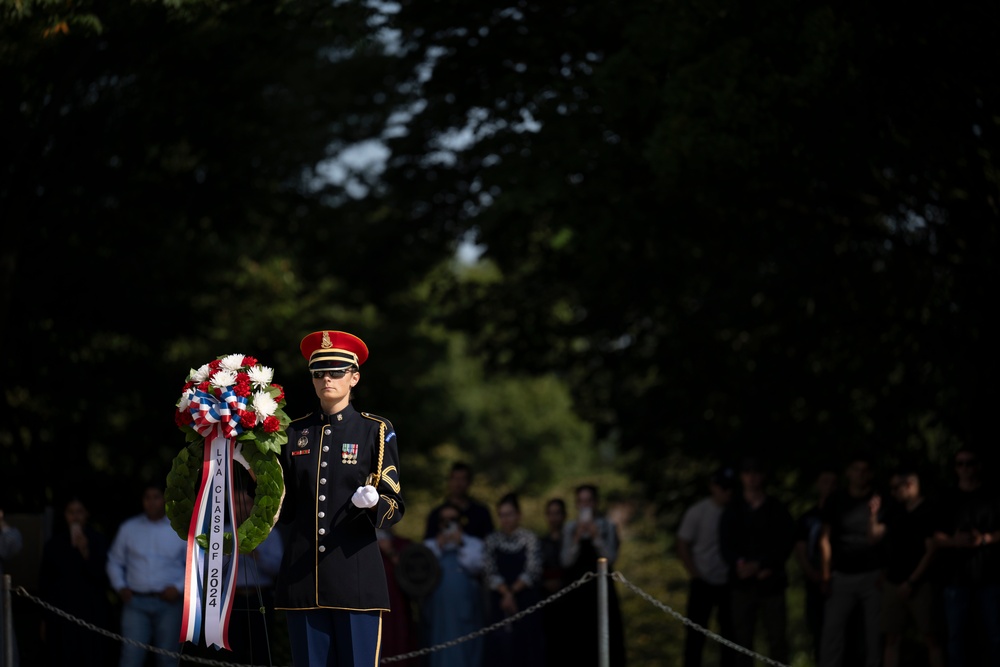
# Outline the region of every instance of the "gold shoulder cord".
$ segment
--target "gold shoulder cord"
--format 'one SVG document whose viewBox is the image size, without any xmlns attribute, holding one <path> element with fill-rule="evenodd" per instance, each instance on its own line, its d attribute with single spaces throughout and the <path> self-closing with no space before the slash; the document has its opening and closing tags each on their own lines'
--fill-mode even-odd
<svg viewBox="0 0 1000 667">
<path fill-rule="evenodd" d="M 366 482 L 366 484 L 377 488 L 381 478 L 383 463 L 385 436 L 385 422 L 379 419 L 379 449 L 377 471 L 368 475 Z M 365 416 L 368 417 L 367 413 Z"/>
</svg>

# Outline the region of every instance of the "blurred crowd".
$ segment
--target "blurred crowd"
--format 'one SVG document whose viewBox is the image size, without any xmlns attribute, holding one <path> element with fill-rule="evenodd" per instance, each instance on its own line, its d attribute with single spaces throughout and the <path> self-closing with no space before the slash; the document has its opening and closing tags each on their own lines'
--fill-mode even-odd
<svg viewBox="0 0 1000 667">
<path fill-rule="evenodd" d="M 423 539 L 412 540 L 381 528 L 377 534 L 389 586 L 392 612 L 383 615 L 381 656 L 391 657 L 446 643 L 447 647 L 399 661 L 401 665 L 439 667 L 562 664 L 575 653 L 574 664 L 598 664 L 595 642 L 579 642 L 581 636 L 595 638 L 598 632 L 596 578 L 565 592 L 562 588 L 587 572 L 596 572 L 598 558 L 608 559 L 610 572 L 618 552 L 618 527 L 599 512 L 597 486 L 581 485 L 573 498 L 575 518 L 569 518 L 566 500 L 553 497 L 546 506 L 547 531 L 540 535 L 523 526 L 520 498 L 508 493 L 491 508 L 470 494 L 474 470 L 460 461 L 448 473 L 444 498 L 426 515 Z M 254 666 L 279 664 L 273 645 L 286 631 L 276 620 L 273 591 L 285 544 L 282 523 L 250 554 L 240 555 L 233 608 L 228 628 L 229 651 L 180 641 L 188 544 L 176 534 L 166 513 L 163 485 L 152 482 L 141 492 L 141 511 L 122 522 L 110 540 L 91 524 L 86 501 L 78 495 L 67 498 L 44 546 L 38 568 L 38 597 L 62 613 L 44 611 L 37 632 L 41 655 L 31 655 L 31 664 L 74 665 L 85 654 L 88 664 L 127 667 L 177 667 L 183 655 Z M 5 521 L 0 507 L 0 563 L 17 555 L 23 545 L 21 530 Z M 611 587 L 611 648 L 616 664 L 624 664 L 624 640 L 616 593 Z M 254 501 L 251 491 L 235 491 L 235 520 L 243 521 Z M 522 613 L 556 592 L 557 598 L 536 613 Z M 93 627 L 122 635 L 127 641 L 116 641 Z M 462 639 L 498 622 L 500 629 Z M 17 643 L 11 648 L 15 665 L 22 664 Z"/>
<path fill-rule="evenodd" d="M 712 473 L 707 494 L 685 510 L 677 535 L 678 552 L 690 577 L 687 616 L 701 627 L 713 627 L 736 646 L 760 650 L 774 660 L 789 664 L 787 594 L 791 567 L 799 567 L 805 587 L 805 618 L 812 637 L 812 654 L 818 667 L 898 667 L 903 664 L 949 667 L 1000 665 L 1000 501 L 978 451 L 963 447 L 952 457 L 951 485 L 929 493 L 917 465 L 903 464 L 887 470 L 877 470 L 868 451 L 851 452 L 812 471 L 814 497 L 798 517 L 768 487 L 768 462 L 752 455 Z M 706 648 L 705 635 L 687 626 L 683 667 L 700 667 Z M 718 663 L 724 667 L 751 665 L 752 655 L 718 641 Z"/>
<path fill-rule="evenodd" d="M 683 511 L 675 536 L 677 554 L 689 576 L 683 667 L 699 667 L 710 650 L 721 667 L 750 667 L 754 650 L 789 665 L 788 588 L 803 581 L 805 618 L 812 637 L 812 656 L 817 667 L 899 667 L 906 664 L 946 667 L 1000 664 L 1000 502 L 977 451 L 963 447 L 953 455 L 952 485 L 930 493 L 914 465 L 878 471 L 867 452 L 854 452 L 811 471 L 812 496 L 795 505 L 808 508 L 796 516 L 770 487 L 770 462 L 754 455 L 715 470 L 706 483 L 706 493 Z M 423 518 L 423 539 L 413 540 L 382 529 L 378 534 L 393 610 L 383 616 L 381 657 L 418 653 L 399 664 L 412 667 L 529 667 L 599 665 L 597 579 L 583 579 L 604 558 L 612 572 L 620 547 L 619 527 L 602 510 L 598 486 L 577 486 L 572 498 L 551 497 L 544 505 L 545 530 L 537 533 L 524 525 L 520 497 L 509 492 L 491 508 L 473 495 L 473 468 L 459 461 L 448 472 L 443 498 Z M 111 541 L 91 526 L 84 499 L 68 497 L 39 563 L 39 597 L 93 627 L 113 628 L 134 642 L 119 643 L 54 613 L 44 614 L 39 630 L 46 665 L 72 664 L 83 653 L 93 665 L 178 665 L 178 658 L 146 650 L 143 645 L 240 664 L 276 664 L 272 644 L 285 628 L 276 626 L 272 592 L 284 545 L 280 528 L 239 563 L 240 578 L 230 628 L 231 652 L 179 643 L 187 544 L 174 532 L 165 513 L 162 487 L 153 483 L 142 492 L 142 511 L 121 524 Z M 608 586 L 609 664 L 618 667 L 626 663 L 624 626 L 615 585 Z M 6 521 L 0 506 L 0 567 L 22 547 L 19 529 Z M 254 501 L 249 494 L 239 494 L 240 517 Z M 726 641 L 712 641 L 704 631 L 716 633 Z"/>
</svg>

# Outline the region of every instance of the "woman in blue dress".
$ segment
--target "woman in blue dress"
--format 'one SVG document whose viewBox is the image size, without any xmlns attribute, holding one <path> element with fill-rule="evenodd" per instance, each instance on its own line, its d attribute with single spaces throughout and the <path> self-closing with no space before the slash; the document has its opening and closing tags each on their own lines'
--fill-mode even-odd
<svg viewBox="0 0 1000 667">
<path fill-rule="evenodd" d="M 542 596 L 539 587 L 542 574 L 542 561 L 541 544 L 536 534 L 521 526 L 521 513 L 517 496 L 510 492 L 499 501 L 497 507 L 499 529 L 486 537 L 484 549 L 484 571 L 490 591 L 490 612 L 488 621 L 491 626 L 539 602 Z M 541 611 L 539 610 L 490 632 L 486 637 L 486 667 L 501 666 L 533 667 L 545 665 L 544 630 Z"/>
<path fill-rule="evenodd" d="M 439 511 L 440 529 L 435 537 L 429 538 L 423 543 L 437 556 L 441 575 L 439 585 L 426 599 L 423 623 L 426 627 L 427 646 L 432 647 L 467 635 L 483 628 L 483 600 L 482 573 L 483 541 L 463 532 L 461 524 L 461 509 L 447 502 Z M 482 661 L 483 643 L 481 638 L 474 638 L 428 654 L 428 667 L 479 667 Z"/>
</svg>

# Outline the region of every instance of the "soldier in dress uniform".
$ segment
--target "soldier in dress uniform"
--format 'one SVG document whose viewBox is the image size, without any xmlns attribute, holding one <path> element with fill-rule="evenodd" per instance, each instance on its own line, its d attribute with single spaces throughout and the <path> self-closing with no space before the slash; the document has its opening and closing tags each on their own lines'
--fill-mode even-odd
<svg viewBox="0 0 1000 667">
<path fill-rule="evenodd" d="M 326 330 L 308 334 L 299 346 L 307 361 L 319 403 L 317 410 L 291 423 L 282 462 L 286 489 L 281 518 L 288 528 L 289 534 L 275 590 L 275 607 L 286 611 L 293 664 L 297 667 L 310 666 L 340 667 L 351 666 L 378 667 L 382 613 L 389 611 L 389 596 L 376 530 L 391 526 L 401 519 L 404 509 L 400 491 L 396 434 L 391 423 L 380 416 L 354 410 L 350 393 L 360 378 L 359 368 L 368 357 L 368 348 L 360 338 L 346 332 Z"/>
</svg>

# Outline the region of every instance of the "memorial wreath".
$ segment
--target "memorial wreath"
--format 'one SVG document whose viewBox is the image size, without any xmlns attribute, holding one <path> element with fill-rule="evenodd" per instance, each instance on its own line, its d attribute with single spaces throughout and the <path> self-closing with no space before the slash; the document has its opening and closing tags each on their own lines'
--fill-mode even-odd
<svg viewBox="0 0 1000 667">
<path fill-rule="evenodd" d="M 232 458 L 249 471 L 256 484 L 253 507 L 248 517 L 237 528 L 238 552 L 249 553 L 266 539 L 277 520 L 284 494 L 284 483 L 278 453 L 287 440 L 285 430 L 290 421 L 283 410 L 285 399 L 283 387 L 273 382 L 273 369 L 259 364 L 254 357 L 231 353 L 189 372 L 176 406 L 175 419 L 177 425 L 186 435 L 187 446 L 175 456 L 167 478 L 166 509 L 172 528 L 183 540 L 188 540 L 204 468 L 206 439 L 216 434 L 229 440 L 235 440 Z M 202 548 L 207 548 L 208 535 L 200 534 L 193 537 Z M 226 552 L 231 552 L 232 534 L 225 533 Z"/>
</svg>

